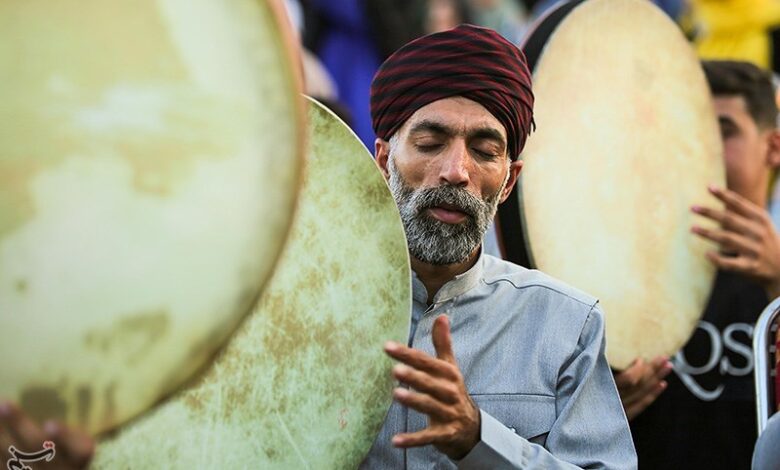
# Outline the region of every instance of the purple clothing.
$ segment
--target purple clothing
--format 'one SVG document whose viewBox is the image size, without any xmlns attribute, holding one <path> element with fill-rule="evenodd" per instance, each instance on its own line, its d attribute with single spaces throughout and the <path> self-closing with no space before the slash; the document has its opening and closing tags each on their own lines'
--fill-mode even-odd
<svg viewBox="0 0 780 470">
<path fill-rule="evenodd" d="M 373 154 L 375 135 L 371 126 L 369 107 L 370 85 L 374 75 L 381 62 L 380 54 L 375 42 L 369 21 L 366 16 L 362 0 L 310 0 L 310 6 L 325 20 L 326 26 L 322 36 L 318 50 L 315 51 L 336 83 L 339 99 L 348 109 L 352 118 L 351 127 Z"/>
</svg>

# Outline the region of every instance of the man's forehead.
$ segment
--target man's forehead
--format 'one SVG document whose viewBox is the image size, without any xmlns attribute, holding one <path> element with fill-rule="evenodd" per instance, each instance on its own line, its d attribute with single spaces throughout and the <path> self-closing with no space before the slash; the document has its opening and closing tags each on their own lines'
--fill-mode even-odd
<svg viewBox="0 0 780 470">
<path fill-rule="evenodd" d="M 401 128 L 402 132 L 409 132 L 422 123 L 432 124 L 434 123 L 457 132 L 467 134 L 476 130 L 493 129 L 499 132 L 502 137 L 506 139 L 506 130 L 499 120 L 494 116 L 482 105 L 470 99 L 458 96 L 437 100 L 418 109 L 404 124 Z"/>
<path fill-rule="evenodd" d="M 743 114 L 747 115 L 749 112 L 745 98 L 740 95 L 715 95 L 713 100 L 716 113 L 720 116 L 727 115 Z"/>
</svg>

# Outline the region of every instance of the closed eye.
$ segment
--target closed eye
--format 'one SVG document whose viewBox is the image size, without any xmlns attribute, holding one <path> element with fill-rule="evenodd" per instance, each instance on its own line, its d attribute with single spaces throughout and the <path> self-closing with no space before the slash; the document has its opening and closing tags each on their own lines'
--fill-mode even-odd
<svg viewBox="0 0 780 470">
<path fill-rule="evenodd" d="M 476 154 L 481 158 L 485 160 L 492 160 L 496 159 L 500 155 L 494 154 L 496 153 L 489 152 L 475 148 L 472 148 L 472 151 Z"/>
<path fill-rule="evenodd" d="M 441 149 L 442 148 L 442 144 L 429 144 L 421 145 L 423 144 L 420 144 L 416 145 L 417 150 L 418 150 L 423 153 L 434 153 Z"/>
<path fill-rule="evenodd" d="M 728 117 L 720 116 L 719 121 L 722 138 L 725 139 L 732 137 L 737 134 L 739 130 L 736 124 L 733 120 Z"/>
</svg>

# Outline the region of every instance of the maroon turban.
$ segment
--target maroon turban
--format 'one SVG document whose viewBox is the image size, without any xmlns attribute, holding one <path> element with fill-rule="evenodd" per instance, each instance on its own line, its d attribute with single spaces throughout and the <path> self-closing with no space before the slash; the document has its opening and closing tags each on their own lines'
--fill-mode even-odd
<svg viewBox="0 0 780 470">
<path fill-rule="evenodd" d="M 373 127 L 378 137 L 388 140 L 416 110 L 428 104 L 447 97 L 461 96 L 479 103 L 501 122 L 507 132 L 509 157 L 514 160 L 522 150 L 533 123 L 532 109 L 534 99 L 531 88 L 531 76 L 523 53 L 514 45 L 490 29 L 469 25 L 461 25 L 453 29 L 421 37 L 405 45 L 389 57 L 381 66 L 374 78 L 371 87 L 371 111 Z"/>
</svg>

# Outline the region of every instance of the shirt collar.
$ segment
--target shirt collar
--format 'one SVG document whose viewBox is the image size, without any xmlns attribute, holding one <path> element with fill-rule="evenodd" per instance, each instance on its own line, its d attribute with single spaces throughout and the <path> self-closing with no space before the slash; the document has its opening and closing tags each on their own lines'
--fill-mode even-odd
<svg viewBox="0 0 780 470">
<path fill-rule="evenodd" d="M 468 271 L 456 276 L 441 287 L 433 299 L 434 304 L 440 303 L 461 295 L 465 293 L 477 285 L 482 277 L 483 271 L 483 254 L 481 249 L 480 253 L 475 263 Z M 423 283 L 419 279 L 416 272 L 412 271 L 413 300 L 425 304 L 427 303 L 428 295 L 427 291 Z"/>
</svg>

